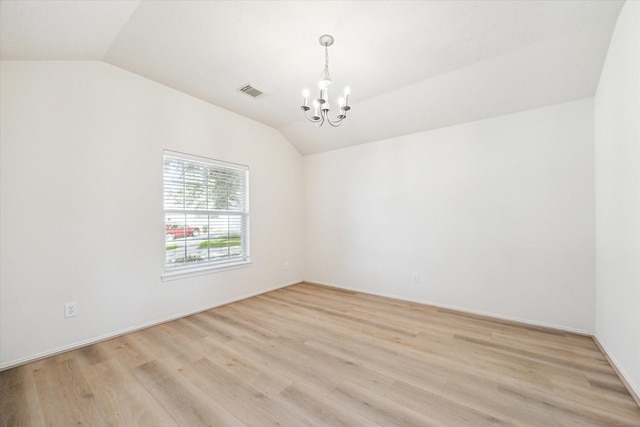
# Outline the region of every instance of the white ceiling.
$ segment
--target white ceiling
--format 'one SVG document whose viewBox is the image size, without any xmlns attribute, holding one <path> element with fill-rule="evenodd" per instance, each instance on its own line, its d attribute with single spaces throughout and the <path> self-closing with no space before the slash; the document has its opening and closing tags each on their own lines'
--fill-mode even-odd
<svg viewBox="0 0 640 427">
<path fill-rule="evenodd" d="M 268 125 L 279 131 L 304 155 L 578 99 L 594 96 L 614 25 L 623 3 L 617 0 L 579 1 L 162 1 L 65 1 L 0 0 L 0 60 L 99 60 L 130 71 Z M 351 112 L 340 128 L 318 127 L 305 121 L 300 110 L 302 88 L 308 87 L 313 95 L 324 66 L 324 52 L 317 39 L 323 34 L 333 34 L 336 43 L 329 50 L 333 96 L 347 84 L 351 89 Z M 236 89 L 249 82 L 269 92 L 268 96 L 254 100 Z"/>
</svg>

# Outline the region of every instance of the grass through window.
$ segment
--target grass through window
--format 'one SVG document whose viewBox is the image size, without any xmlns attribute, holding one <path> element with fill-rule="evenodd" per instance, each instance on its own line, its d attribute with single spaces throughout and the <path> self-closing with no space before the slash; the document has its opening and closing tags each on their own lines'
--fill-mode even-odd
<svg viewBox="0 0 640 427">
<path fill-rule="evenodd" d="M 241 235 L 231 235 L 227 236 L 208 240 L 209 241 L 203 241 L 199 246 L 200 249 L 213 248 L 231 247 L 236 246 L 241 246 Z"/>
</svg>

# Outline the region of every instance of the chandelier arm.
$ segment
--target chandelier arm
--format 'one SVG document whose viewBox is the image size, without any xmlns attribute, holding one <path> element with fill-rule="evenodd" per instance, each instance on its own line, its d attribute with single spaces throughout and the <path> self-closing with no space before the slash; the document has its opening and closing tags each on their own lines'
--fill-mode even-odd
<svg viewBox="0 0 640 427">
<path fill-rule="evenodd" d="M 333 127 L 339 127 L 343 120 L 344 119 L 340 118 L 334 121 L 330 119 L 330 118 L 327 114 L 327 122 Z"/>
<path fill-rule="evenodd" d="M 313 123 L 317 123 L 321 121 L 321 119 L 314 120 L 313 117 L 309 117 L 307 113 L 309 111 L 305 109 L 303 109 L 305 117 L 307 120 Z"/>
</svg>

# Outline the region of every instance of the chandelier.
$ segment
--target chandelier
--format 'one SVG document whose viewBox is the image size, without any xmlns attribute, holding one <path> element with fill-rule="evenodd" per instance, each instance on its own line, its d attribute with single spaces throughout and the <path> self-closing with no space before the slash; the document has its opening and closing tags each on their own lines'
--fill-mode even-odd
<svg viewBox="0 0 640 427">
<path fill-rule="evenodd" d="M 331 126 L 335 127 L 339 126 L 342 122 L 350 108 L 348 104 L 350 91 L 347 86 L 344 91 L 344 97 L 338 100 L 336 119 L 331 119 L 329 114 L 331 109 L 329 103 L 329 96 L 328 91 L 331 81 L 329 70 L 329 64 L 328 47 L 334 44 L 334 38 L 330 35 L 324 35 L 319 38 L 319 44 L 325 48 L 325 66 L 322 75 L 322 80 L 319 82 L 320 96 L 312 102 L 314 110 L 313 116 L 309 116 L 308 113 L 311 108 L 308 104 L 309 92 L 306 88 L 303 92 L 303 97 L 304 101 L 301 107 L 307 120 L 314 123 L 318 123 L 319 128 L 327 121 Z"/>
</svg>

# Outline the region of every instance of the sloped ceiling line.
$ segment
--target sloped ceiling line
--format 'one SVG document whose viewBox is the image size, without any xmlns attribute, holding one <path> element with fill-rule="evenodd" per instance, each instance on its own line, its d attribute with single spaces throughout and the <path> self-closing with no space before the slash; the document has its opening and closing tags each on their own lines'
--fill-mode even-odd
<svg viewBox="0 0 640 427">
<path fill-rule="evenodd" d="M 304 155 L 593 96 L 614 27 L 624 0 L 546 1 L 346 1 L 334 2 L 298 1 L 101 1 L 64 0 L 24 1 L 0 0 L 0 60 L 101 60 L 275 128 Z M 352 90 L 350 115 L 340 128 L 317 127 L 305 121 L 300 110 L 302 88 L 312 89 L 323 66 L 323 52 L 317 37 L 329 33 L 337 39 L 330 53 L 334 92 L 348 85 Z M 268 90 L 270 96 L 253 100 L 236 90 L 248 81 Z"/>
</svg>

